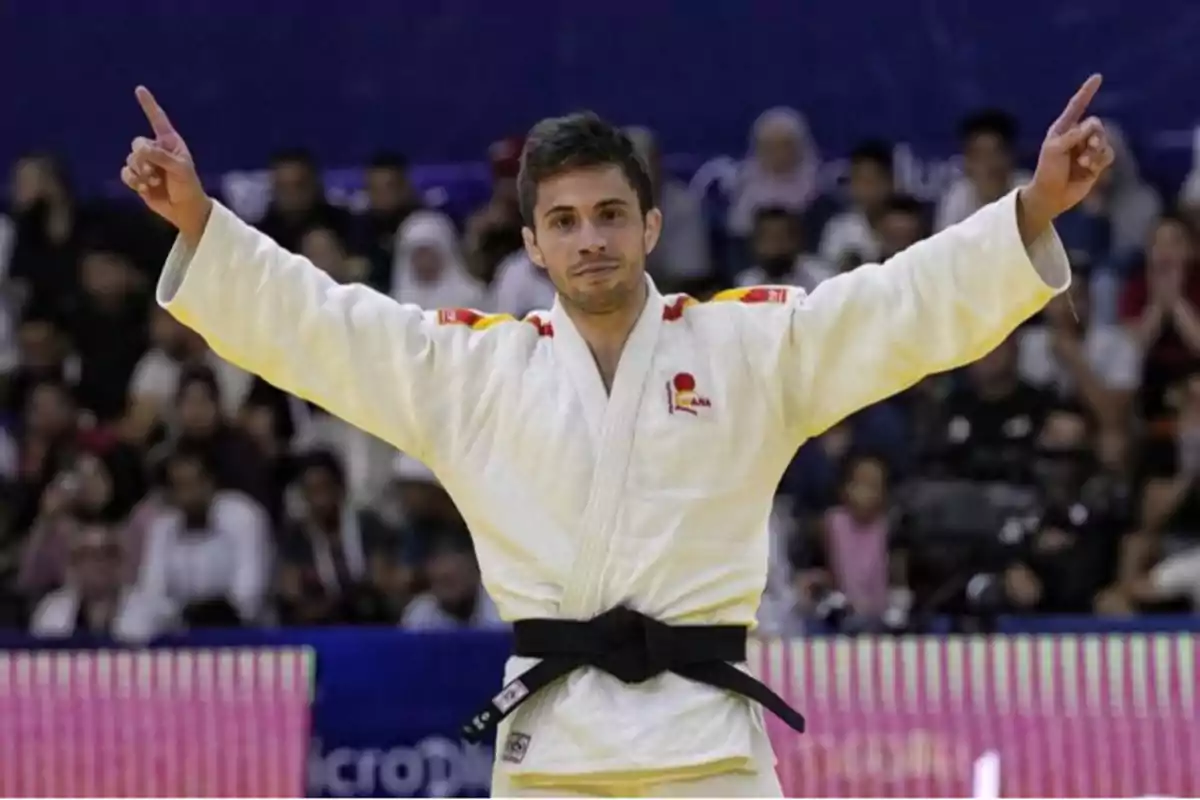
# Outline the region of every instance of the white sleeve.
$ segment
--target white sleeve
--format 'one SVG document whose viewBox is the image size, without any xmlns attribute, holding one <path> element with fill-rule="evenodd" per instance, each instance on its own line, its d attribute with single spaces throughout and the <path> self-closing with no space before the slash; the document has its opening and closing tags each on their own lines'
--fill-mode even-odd
<svg viewBox="0 0 1200 800">
<path fill-rule="evenodd" d="M 866 265 L 823 282 L 810 296 L 791 289 L 774 304 L 775 311 L 747 312 L 764 321 L 768 340 L 759 351 L 770 359 L 786 428 L 801 440 L 818 434 L 857 410 L 902 391 L 929 375 L 962 366 L 983 357 L 1071 282 L 1067 255 L 1052 228 L 1026 250 L 1019 235 L 1015 192 L 957 224 L 908 249 L 883 264 Z"/>
<path fill-rule="evenodd" d="M 156 620 L 172 617 L 178 614 L 179 609 L 169 596 L 167 571 L 174 527 L 177 522 L 173 515 L 165 515 L 153 521 L 147 532 L 135 592 L 135 603 L 144 618 Z"/>
<path fill-rule="evenodd" d="M 219 356 L 280 388 L 311 401 L 402 450 L 426 457 L 435 446 L 434 435 L 456 427 L 447 417 L 472 402 L 469 381 L 486 379 L 486 365 L 498 330 L 480 331 L 469 325 L 441 324 L 447 316 L 396 302 L 362 285 L 340 285 L 306 259 L 288 252 L 216 202 L 203 237 L 193 253 L 178 239 L 170 254 L 156 293 L 159 303 L 184 324 L 200 333 Z"/>
</svg>

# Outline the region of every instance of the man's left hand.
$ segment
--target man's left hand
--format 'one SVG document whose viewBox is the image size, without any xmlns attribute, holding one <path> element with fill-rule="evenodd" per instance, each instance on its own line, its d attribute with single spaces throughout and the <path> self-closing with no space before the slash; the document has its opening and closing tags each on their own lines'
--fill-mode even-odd
<svg viewBox="0 0 1200 800">
<path fill-rule="evenodd" d="M 1041 148 L 1035 173 L 1031 182 L 1021 190 L 1022 207 L 1033 232 L 1039 232 L 1055 218 L 1080 203 L 1091 191 L 1102 172 L 1113 163 L 1114 153 L 1101 121 L 1095 116 L 1083 117 L 1102 82 L 1101 75 L 1093 74 L 1077 91 L 1059 117 L 1049 129 Z"/>
</svg>

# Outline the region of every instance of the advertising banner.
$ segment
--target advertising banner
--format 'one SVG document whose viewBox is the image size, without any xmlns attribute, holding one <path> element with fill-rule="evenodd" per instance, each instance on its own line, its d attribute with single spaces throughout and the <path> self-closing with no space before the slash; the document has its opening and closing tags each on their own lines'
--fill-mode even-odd
<svg viewBox="0 0 1200 800">
<path fill-rule="evenodd" d="M 144 652 L 109 651 L 0 652 L 0 796 L 9 797 L 190 797 L 282 797 L 303 795 L 313 673 L 313 659 L 303 650 L 160 650 Z"/>
</svg>

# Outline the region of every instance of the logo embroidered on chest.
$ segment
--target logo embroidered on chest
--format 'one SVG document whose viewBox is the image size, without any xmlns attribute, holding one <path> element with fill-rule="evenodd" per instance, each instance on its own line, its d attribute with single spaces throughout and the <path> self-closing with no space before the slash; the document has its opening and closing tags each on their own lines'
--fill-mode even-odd
<svg viewBox="0 0 1200 800">
<path fill-rule="evenodd" d="M 666 385 L 669 414 L 682 413 L 689 414 L 694 416 L 698 415 L 700 409 L 712 408 L 710 400 L 696 391 L 696 381 L 693 375 L 689 373 L 677 373 Z"/>
</svg>

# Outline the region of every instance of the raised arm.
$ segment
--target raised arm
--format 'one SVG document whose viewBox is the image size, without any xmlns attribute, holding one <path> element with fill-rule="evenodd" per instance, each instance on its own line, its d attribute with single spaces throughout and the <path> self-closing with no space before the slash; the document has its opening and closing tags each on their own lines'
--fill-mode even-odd
<svg viewBox="0 0 1200 800">
<path fill-rule="evenodd" d="M 777 378 L 785 426 L 799 439 L 817 434 L 851 413 L 905 389 L 926 376 L 970 363 L 986 354 L 1070 283 L 1070 270 L 1065 252 L 1052 227 L 1053 218 L 1080 202 L 1113 158 L 1100 121 L 1081 117 L 1101 81 L 1095 75 L 1083 85 L 1048 132 L 1032 183 L 882 264 L 868 265 L 823 283 L 810 297 L 793 291 L 775 311 L 758 315 L 773 346 L 762 347 Z"/>
<path fill-rule="evenodd" d="M 156 137 L 136 139 L 121 177 L 151 209 L 180 230 L 157 290 L 157 300 L 184 324 L 202 334 L 216 353 L 287 391 L 310 400 L 363 429 L 426 461 L 431 454 L 433 434 L 455 428 L 447 418 L 464 401 L 463 376 L 483 373 L 478 362 L 487 357 L 487 349 L 466 326 L 439 324 L 437 312 L 399 304 L 361 285 L 341 286 L 305 259 L 288 252 L 205 195 L 186 145 L 148 90 L 139 87 L 137 95 Z"/>
</svg>

